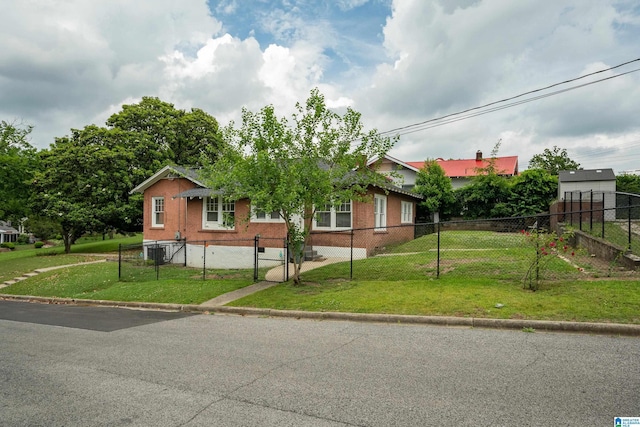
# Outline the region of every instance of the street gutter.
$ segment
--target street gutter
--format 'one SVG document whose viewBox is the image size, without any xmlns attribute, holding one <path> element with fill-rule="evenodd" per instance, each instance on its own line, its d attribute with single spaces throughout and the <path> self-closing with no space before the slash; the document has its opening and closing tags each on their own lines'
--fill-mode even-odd
<svg viewBox="0 0 640 427">
<path fill-rule="evenodd" d="M 207 306 L 191 304 L 176 304 L 133 302 L 43 297 L 0 294 L 0 299 L 35 303 L 109 307 L 169 311 L 210 314 L 215 313 L 245 316 L 279 317 L 300 319 L 323 320 L 334 320 L 402 324 L 450 326 L 476 328 L 505 329 L 516 329 L 528 331 L 569 332 L 592 334 L 636 336 L 640 336 L 640 325 L 633 324 L 555 321 L 516 319 L 500 319 L 465 317 L 404 315 L 336 312 L 313 312 L 293 310 L 280 310 L 264 308 L 217 306 Z"/>
</svg>

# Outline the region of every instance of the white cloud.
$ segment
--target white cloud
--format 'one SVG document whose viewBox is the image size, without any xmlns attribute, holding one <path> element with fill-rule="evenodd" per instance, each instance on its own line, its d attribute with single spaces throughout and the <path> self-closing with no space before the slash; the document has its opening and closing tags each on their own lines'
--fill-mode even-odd
<svg viewBox="0 0 640 427">
<path fill-rule="evenodd" d="M 615 22 L 629 21 L 608 2 L 545 2 L 529 1 L 507 2 L 495 0 L 452 2 L 422 1 L 394 1 L 393 12 L 384 29 L 384 42 L 388 56 L 387 61 L 379 65 L 369 89 L 356 96 L 355 108 L 366 112 L 365 118 L 376 117 L 382 119 L 377 128 L 387 129 L 422 121 L 487 103 L 632 59 L 638 53 L 632 43 L 621 43 Z M 488 153 L 500 136 L 504 134 L 500 155 L 520 155 L 526 165 L 530 156 L 555 143 L 575 146 L 577 139 L 586 148 L 602 143 L 596 135 L 628 133 L 640 129 L 632 117 L 640 109 L 638 75 L 632 75 L 519 107 L 404 136 L 394 150 L 398 157 L 412 155 L 419 159 L 429 157 L 470 157 L 477 148 Z"/>
<path fill-rule="evenodd" d="M 124 103 L 134 103 L 143 96 L 157 96 L 181 108 L 200 107 L 223 123 L 238 118 L 243 105 L 254 110 L 273 103 L 279 115 L 289 115 L 297 101 L 304 101 L 314 86 L 324 92 L 328 105 L 341 111 L 348 105 L 363 113 L 365 127 L 389 130 L 483 104 L 633 59 L 636 55 L 640 23 L 635 1 L 533 0 L 395 0 L 388 20 L 374 19 L 361 26 L 367 11 L 381 10 L 382 0 L 342 0 L 334 4 L 292 1 L 250 3 L 231 0 L 217 2 L 212 16 L 205 0 L 110 1 L 106 2 L 25 0 L 19 2 L 0 0 L 0 119 L 22 119 L 36 126 L 32 141 L 42 148 L 73 129 L 93 123 L 100 125 Z M 432 157 L 471 157 L 478 149 L 488 153 L 502 137 L 501 155 L 519 155 L 523 167 L 531 156 L 553 145 L 565 147 L 576 156 L 583 156 L 583 166 L 607 167 L 603 162 L 638 162 L 640 155 L 621 156 L 623 149 L 635 154 L 640 135 L 637 113 L 640 109 L 640 72 L 502 111 L 403 136 L 391 154 L 408 161 Z M 357 31 L 343 31 L 350 14 L 359 16 Z M 359 38 L 360 29 L 371 32 Z"/>
</svg>

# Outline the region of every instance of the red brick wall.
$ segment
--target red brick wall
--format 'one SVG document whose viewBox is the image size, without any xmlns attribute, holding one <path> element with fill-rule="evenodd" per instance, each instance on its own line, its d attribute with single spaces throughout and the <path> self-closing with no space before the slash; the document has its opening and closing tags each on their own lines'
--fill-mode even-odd
<svg viewBox="0 0 640 427">
<path fill-rule="evenodd" d="M 269 247 L 280 247 L 282 238 L 286 238 L 286 229 L 284 223 L 254 222 L 247 222 L 250 205 L 247 199 L 236 202 L 235 207 L 236 224 L 233 230 L 205 230 L 202 226 L 202 218 L 203 200 L 198 198 L 188 199 L 172 198 L 176 195 L 186 190 L 197 187 L 191 181 L 181 178 L 171 179 L 162 179 L 144 192 L 144 238 L 148 240 L 173 240 L 178 230 L 181 238 L 190 241 L 205 241 L 224 240 L 227 246 L 250 246 L 255 236 L 259 234 L 261 238 L 260 246 Z M 384 194 L 381 190 L 369 190 L 370 202 L 353 202 L 353 228 L 368 228 L 368 230 L 357 231 L 354 241 L 354 246 L 364 248 L 370 253 L 383 246 L 413 239 L 414 230 L 411 224 L 397 228 L 401 223 L 401 201 L 412 201 L 414 216 L 416 207 L 412 198 L 394 193 L 387 194 L 387 231 L 374 230 L 373 193 Z M 349 247 L 351 240 L 350 233 L 330 233 L 314 232 L 313 245 Z M 161 228 L 151 227 L 152 197 L 165 197 L 165 225 Z"/>
<path fill-rule="evenodd" d="M 183 199 L 173 199 L 174 196 L 182 192 L 196 187 L 194 183 L 186 179 L 178 178 L 174 179 L 162 179 L 144 192 L 144 199 L 143 228 L 144 238 L 148 240 L 171 240 L 175 238 L 175 233 L 179 230 L 183 236 L 186 232 L 185 211 L 185 203 Z M 156 228 L 152 227 L 152 197 L 164 197 L 165 206 L 164 227 L 160 227 Z"/>
<path fill-rule="evenodd" d="M 373 197 L 374 193 L 385 194 L 380 190 L 368 190 L 369 202 L 353 202 L 353 228 L 356 229 L 353 240 L 354 248 L 366 248 L 368 255 L 388 245 L 405 242 L 414 239 L 414 229 L 413 224 L 401 224 L 401 201 L 410 201 L 413 205 L 413 213 L 415 218 L 416 205 L 413 198 L 390 192 L 387 196 L 387 225 L 386 230 L 374 230 L 374 210 Z M 350 232 L 325 232 L 317 231 L 312 234 L 312 245 L 323 246 L 349 247 L 351 243 L 351 237 Z"/>
</svg>

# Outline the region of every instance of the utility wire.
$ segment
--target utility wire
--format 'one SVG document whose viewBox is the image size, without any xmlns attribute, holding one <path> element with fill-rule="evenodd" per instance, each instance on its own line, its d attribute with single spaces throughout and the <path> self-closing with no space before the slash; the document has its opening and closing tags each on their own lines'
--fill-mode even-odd
<svg viewBox="0 0 640 427">
<path fill-rule="evenodd" d="M 612 67 L 594 72 L 578 77 L 519 94 L 508 98 L 486 104 L 436 118 L 420 122 L 378 133 L 382 136 L 392 134 L 403 135 L 419 131 L 473 117 L 524 103 L 529 102 L 558 94 L 592 84 L 615 78 L 639 71 L 640 69 L 637 69 L 598 80 L 547 94 L 530 98 L 512 103 L 505 106 L 495 107 L 485 111 L 472 113 L 462 117 L 454 118 L 453 117 L 509 101 L 531 94 L 547 90 L 551 88 L 566 84 L 598 74 L 616 69 L 632 63 L 639 62 L 640 58 L 637 58 Z M 450 119 L 442 123 L 432 124 L 446 119 Z"/>
<path fill-rule="evenodd" d="M 517 101 L 506 105 L 498 106 L 485 110 L 476 112 L 458 117 L 451 116 L 463 114 L 462 112 L 423 122 L 422 123 L 396 129 L 406 129 L 405 131 L 395 133 L 398 135 L 404 135 L 413 133 L 432 128 L 441 126 L 459 121 L 493 112 L 534 101 L 559 94 L 577 89 L 636 72 L 640 70 L 640 68 L 630 71 L 590 82 L 564 89 L 552 92 L 523 100 Z M 466 110 L 468 112 L 484 107 L 477 107 L 477 108 Z M 389 133 L 394 131 L 385 131 L 381 135 Z M 512 99 L 518 98 L 514 96 Z M 486 105 L 493 105 L 494 103 Z M 434 123 L 436 121 L 440 122 Z"/>
</svg>

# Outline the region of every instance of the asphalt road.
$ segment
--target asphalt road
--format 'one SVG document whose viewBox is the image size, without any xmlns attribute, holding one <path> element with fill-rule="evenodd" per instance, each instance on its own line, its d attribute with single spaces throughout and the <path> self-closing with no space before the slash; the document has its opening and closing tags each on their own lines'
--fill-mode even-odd
<svg viewBox="0 0 640 427">
<path fill-rule="evenodd" d="M 609 426 L 616 416 L 640 416 L 640 339 L 636 338 L 408 325 L 380 324 L 213 315 L 190 315 L 109 308 L 59 306 L 0 301 L 0 426 L 444 426 Z"/>
</svg>

